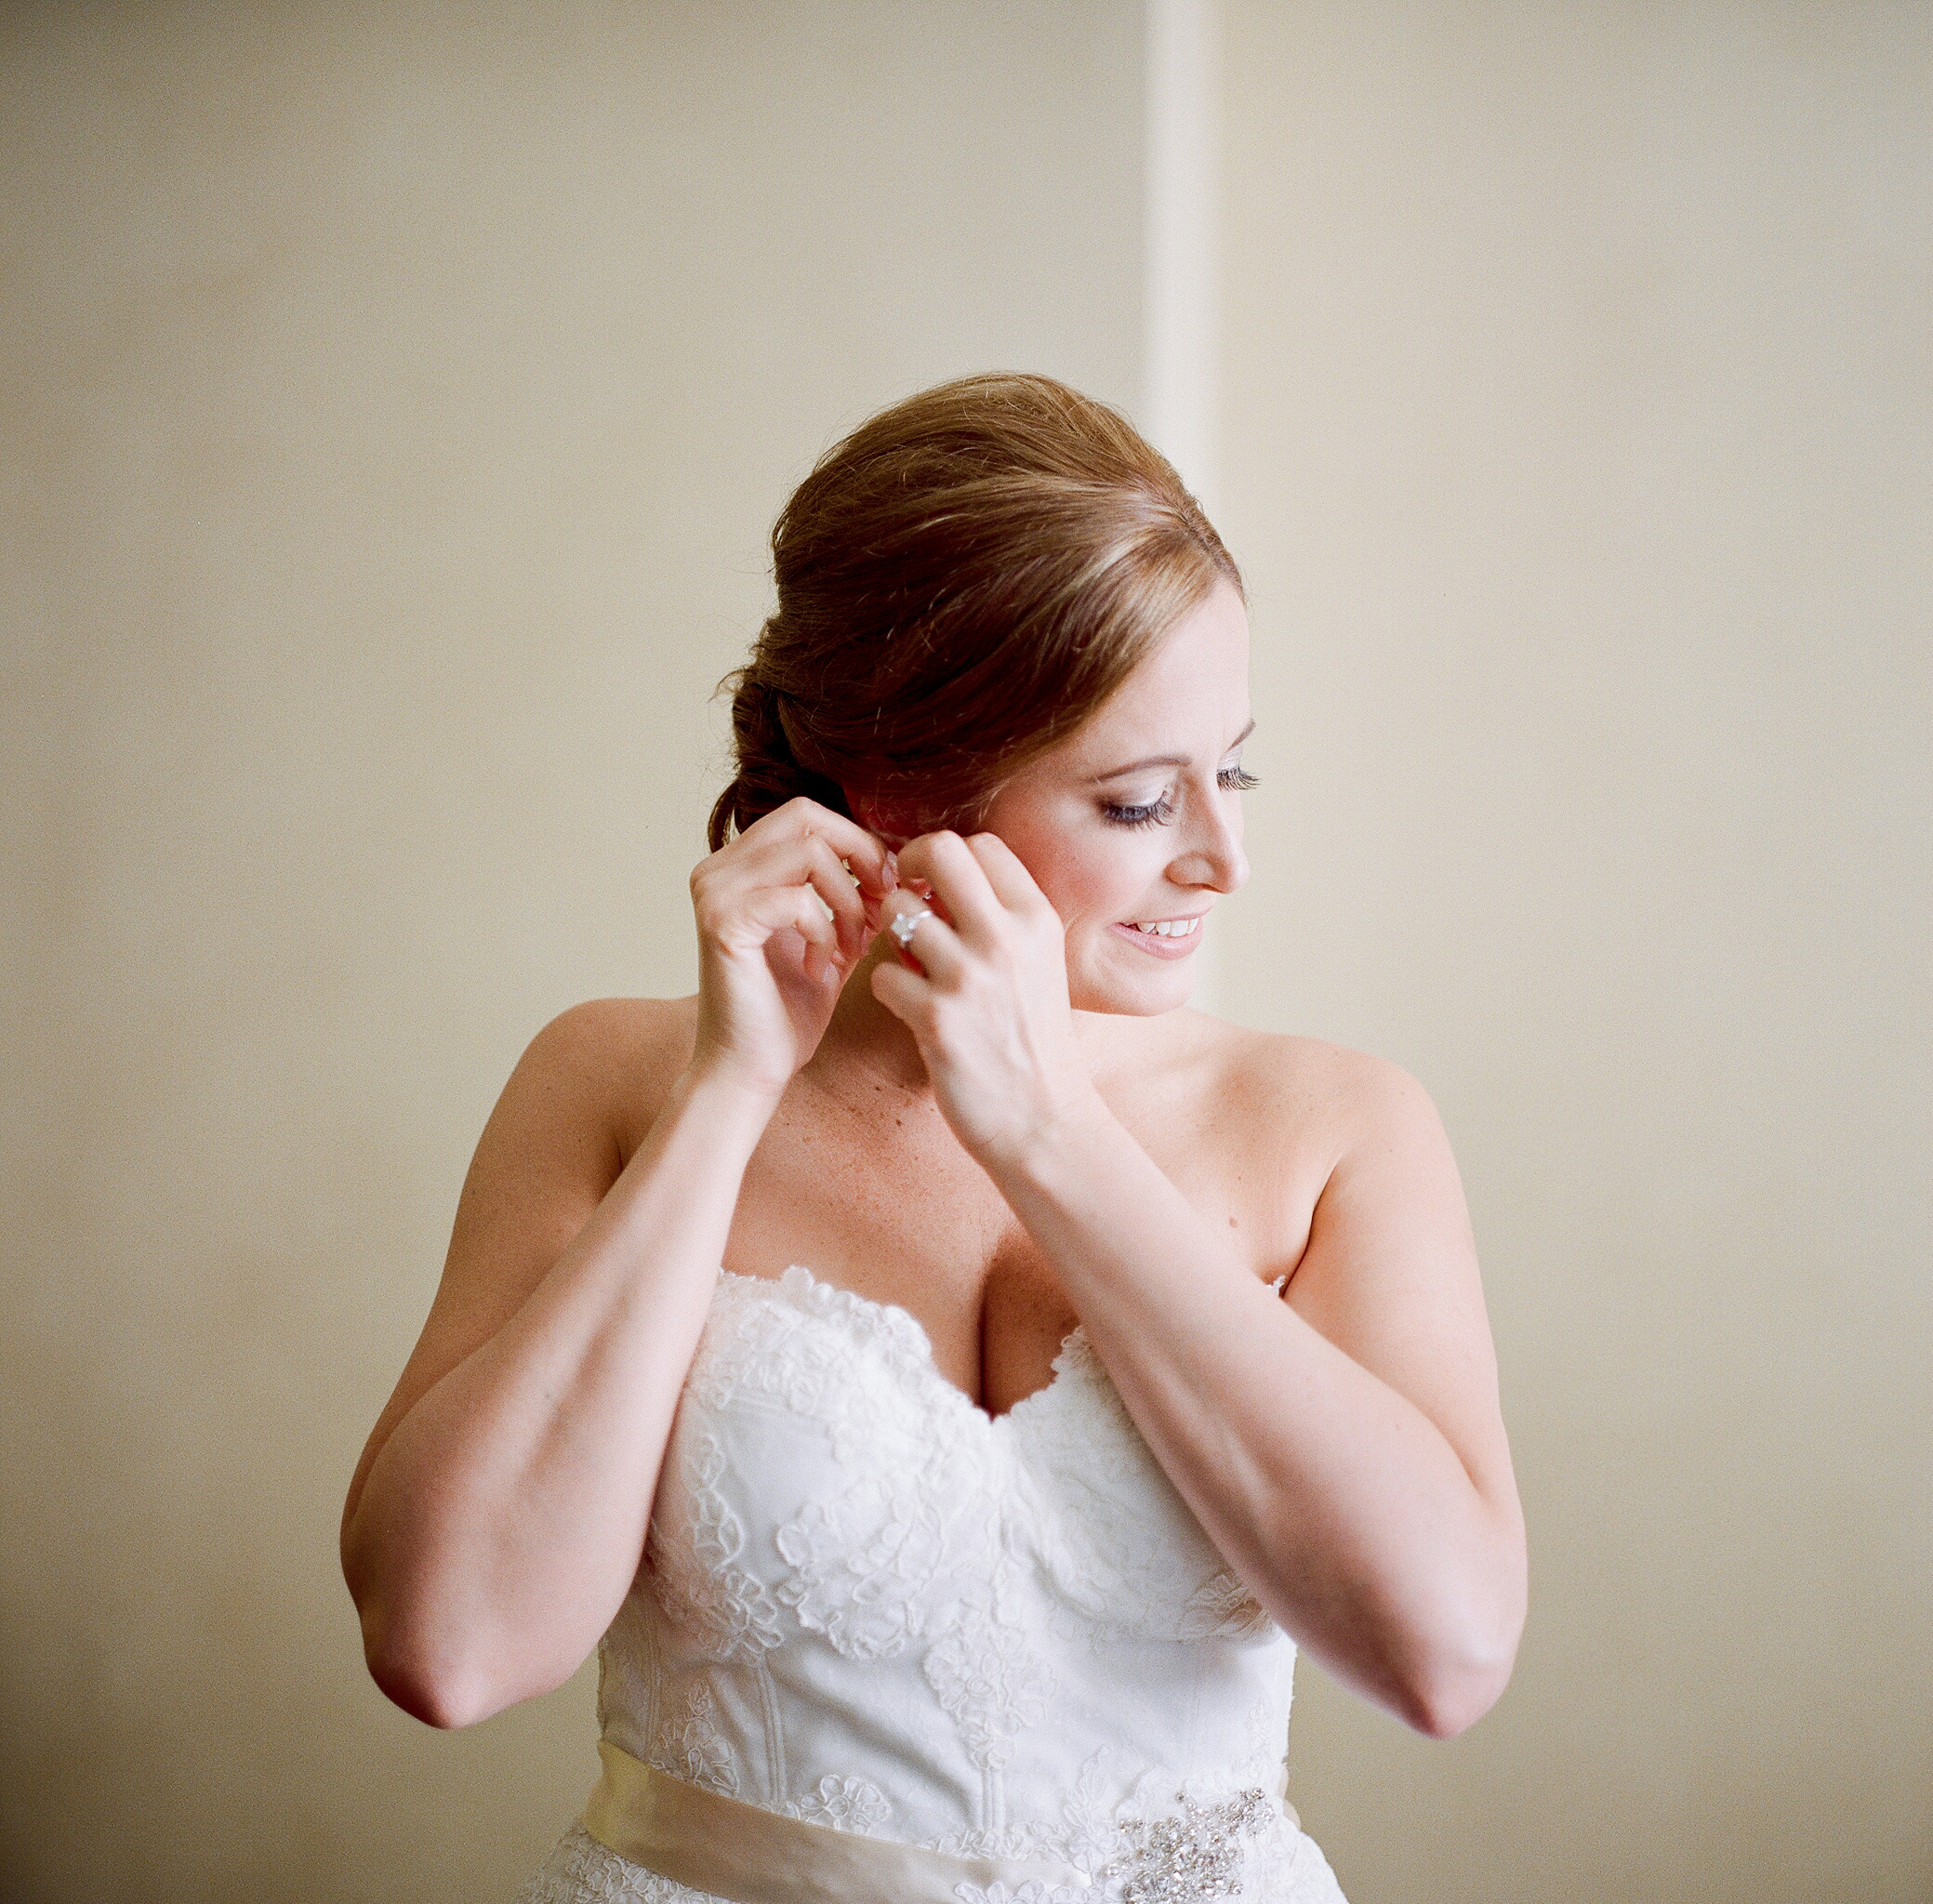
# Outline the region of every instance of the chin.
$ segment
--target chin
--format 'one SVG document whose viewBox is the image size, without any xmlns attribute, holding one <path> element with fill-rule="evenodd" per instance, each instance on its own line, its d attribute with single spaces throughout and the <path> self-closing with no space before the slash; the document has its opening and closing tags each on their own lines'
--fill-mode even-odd
<svg viewBox="0 0 1933 1904">
<path fill-rule="evenodd" d="M 1194 973 L 1185 968 L 1128 979 L 1088 976 L 1075 983 L 1070 976 L 1070 1004 L 1074 1010 L 1107 1015 L 1138 1016 L 1160 1015 L 1187 1005 L 1194 989 Z"/>
</svg>

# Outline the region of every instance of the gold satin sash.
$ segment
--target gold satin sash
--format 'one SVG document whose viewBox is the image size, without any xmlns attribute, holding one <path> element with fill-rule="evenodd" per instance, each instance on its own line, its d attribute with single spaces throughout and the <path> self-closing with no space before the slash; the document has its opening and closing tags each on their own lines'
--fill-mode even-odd
<svg viewBox="0 0 1933 1904">
<path fill-rule="evenodd" d="M 956 1857 L 905 1844 L 831 1829 L 783 1816 L 698 1787 L 651 1767 L 605 1739 L 599 1743 L 604 1769 L 580 1821 L 590 1836 L 621 1857 L 672 1880 L 738 1904 L 960 1904 L 954 1886 L 966 1882 L 986 1888 L 1004 1883 L 1011 1896 L 1028 1881 L 1085 1890 L 1090 1878 L 1073 1866 L 1053 1860 Z"/>
</svg>

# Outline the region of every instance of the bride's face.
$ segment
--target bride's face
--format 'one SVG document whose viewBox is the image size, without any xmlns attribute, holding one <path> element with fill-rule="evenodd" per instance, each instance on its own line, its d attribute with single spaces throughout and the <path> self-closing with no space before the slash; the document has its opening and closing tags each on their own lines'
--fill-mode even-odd
<svg viewBox="0 0 1933 1904">
<path fill-rule="evenodd" d="M 1225 583 L 1185 616 L 1075 734 L 1020 769 L 995 798 L 982 824 L 1014 850 L 1065 923 L 1070 998 L 1076 1009 L 1140 1015 L 1184 1004 L 1192 986 L 1191 969 L 1215 900 L 1243 884 L 1249 868 L 1242 851 L 1241 747 L 1250 729 L 1247 615 L 1239 597 Z"/>
</svg>

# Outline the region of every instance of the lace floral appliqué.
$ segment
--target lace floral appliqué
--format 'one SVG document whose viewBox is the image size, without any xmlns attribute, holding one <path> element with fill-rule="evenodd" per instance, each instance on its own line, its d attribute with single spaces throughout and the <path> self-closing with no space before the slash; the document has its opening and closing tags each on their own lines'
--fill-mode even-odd
<svg viewBox="0 0 1933 1904">
<path fill-rule="evenodd" d="M 580 1826 L 572 1826 L 560 1842 L 547 1864 L 520 1892 L 515 1904 L 727 1904 L 724 1900 L 696 1891 L 629 1862 L 596 1841 Z"/>
<path fill-rule="evenodd" d="M 1179 1637 L 1185 1641 L 1210 1640 L 1251 1641 L 1271 1639 L 1277 1630 L 1274 1621 L 1233 1572 L 1225 1570 L 1212 1577 L 1194 1592 L 1181 1614 Z"/>
<path fill-rule="evenodd" d="M 719 1488 L 728 1463 L 717 1436 L 706 1433 L 694 1438 L 682 1461 L 691 1523 L 684 1541 L 668 1540 L 654 1530 L 653 1554 L 662 1602 L 704 1633 L 708 1654 L 718 1660 L 748 1661 L 780 1643 L 779 1610 L 763 1583 L 740 1563 L 746 1540 L 743 1524 Z"/>
<path fill-rule="evenodd" d="M 1342 1904 L 1321 1856 L 1274 1801 L 1291 1700 L 1294 1649 L 1227 1567 L 1151 1455 L 1081 1331 L 1066 1339 L 1050 1385 L 1001 1417 L 989 1417 L 939 1374 L 927 1336 L 911 1316 L 791 1270 L 778 1282 L 723 1276 L 685 1388 L 653 1510 L 646 1563 L 603 1643 L 600 1721 L 610 1744 L 683 1781 L 815 1827 L 997 1864 L 956 1868 L 939 1888 L 955 1904 Z M 711 1904 L 701 1892 L 651 1873 L 573 1830 L 519 1904 Z"/>
<path fill-rule="evenodd" d="M 719 1730 L 717 1703 L 709 1687 L 701 1683 L 687 1688 L 682 1699 L 664 1717 L 652 1742 L 650 1763 L 682 1780 L 727 1796 L 737 1796 L 741 1784 L 730 1751 Z"/>
<path fill-rule="evenodd" d="M 865 1778 L 827 1776 L 821 1778 L 816 1788 L 791 1807 L 792 1814 L 800 1819 L 838 1831 L 877 1835 L 891 1818 L 891 1805 L 874 1783 Z"/>
<path fill-rule="evenodd" d="M 971 1758 L 984 1769 L 1002 1769 L 1011 1760 L 1018 1735 L 1042 1719 L 1056 1690 L 1053 1675 L 1027 1646 L 1023 1633 L 999 1622 L 983 1606 L 961 1607 L 958 1624 L 925 1654 L 921 1666 L 944 1710 L 955 1720 Z"/>
</svg>

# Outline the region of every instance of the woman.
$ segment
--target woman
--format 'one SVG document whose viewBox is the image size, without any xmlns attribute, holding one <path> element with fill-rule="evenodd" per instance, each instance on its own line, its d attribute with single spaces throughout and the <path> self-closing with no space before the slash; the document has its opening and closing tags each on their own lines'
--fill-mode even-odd
<svg viewBox="0 0 1933 1904">
<path fill-rule="evenodd" d="M 580 1006 L 538 1035 L 496 1107 L 464 1189 L 443 1288 L 350 1491 L 343 1552 L 374 1676 L 392 1699 L 434 1725 L 461 1726 L 563 1682 L 602 1635 L 602 1781 L 527 1898 L 1041 1904 L 1063 1898 L 1337 1898 L 1329 1869 L 1282 1802 L 1280 1769 L 1295 1646 L 1420 1729 L 1447 1736 L 1487 1711 L 1507 1680 L 1524 1609 L 1524 1548 L 1474 1255 L 1454 1167 L 1428 1101 L 1392 1067 L 1312 1041 L 1252 1035 L 1182 1009 L 1213 904 L 1240 885 L 1248 628 L 1238 570 L 1173 472 L 1116 414 L 1045 378 L 987 377 L 944 386 L 882 414 L 827 455 L 774 531 L 778 599 L 733 704 L 738 767 L 691 884 L 702 957 L 696 998 Z"/>
</svg>

